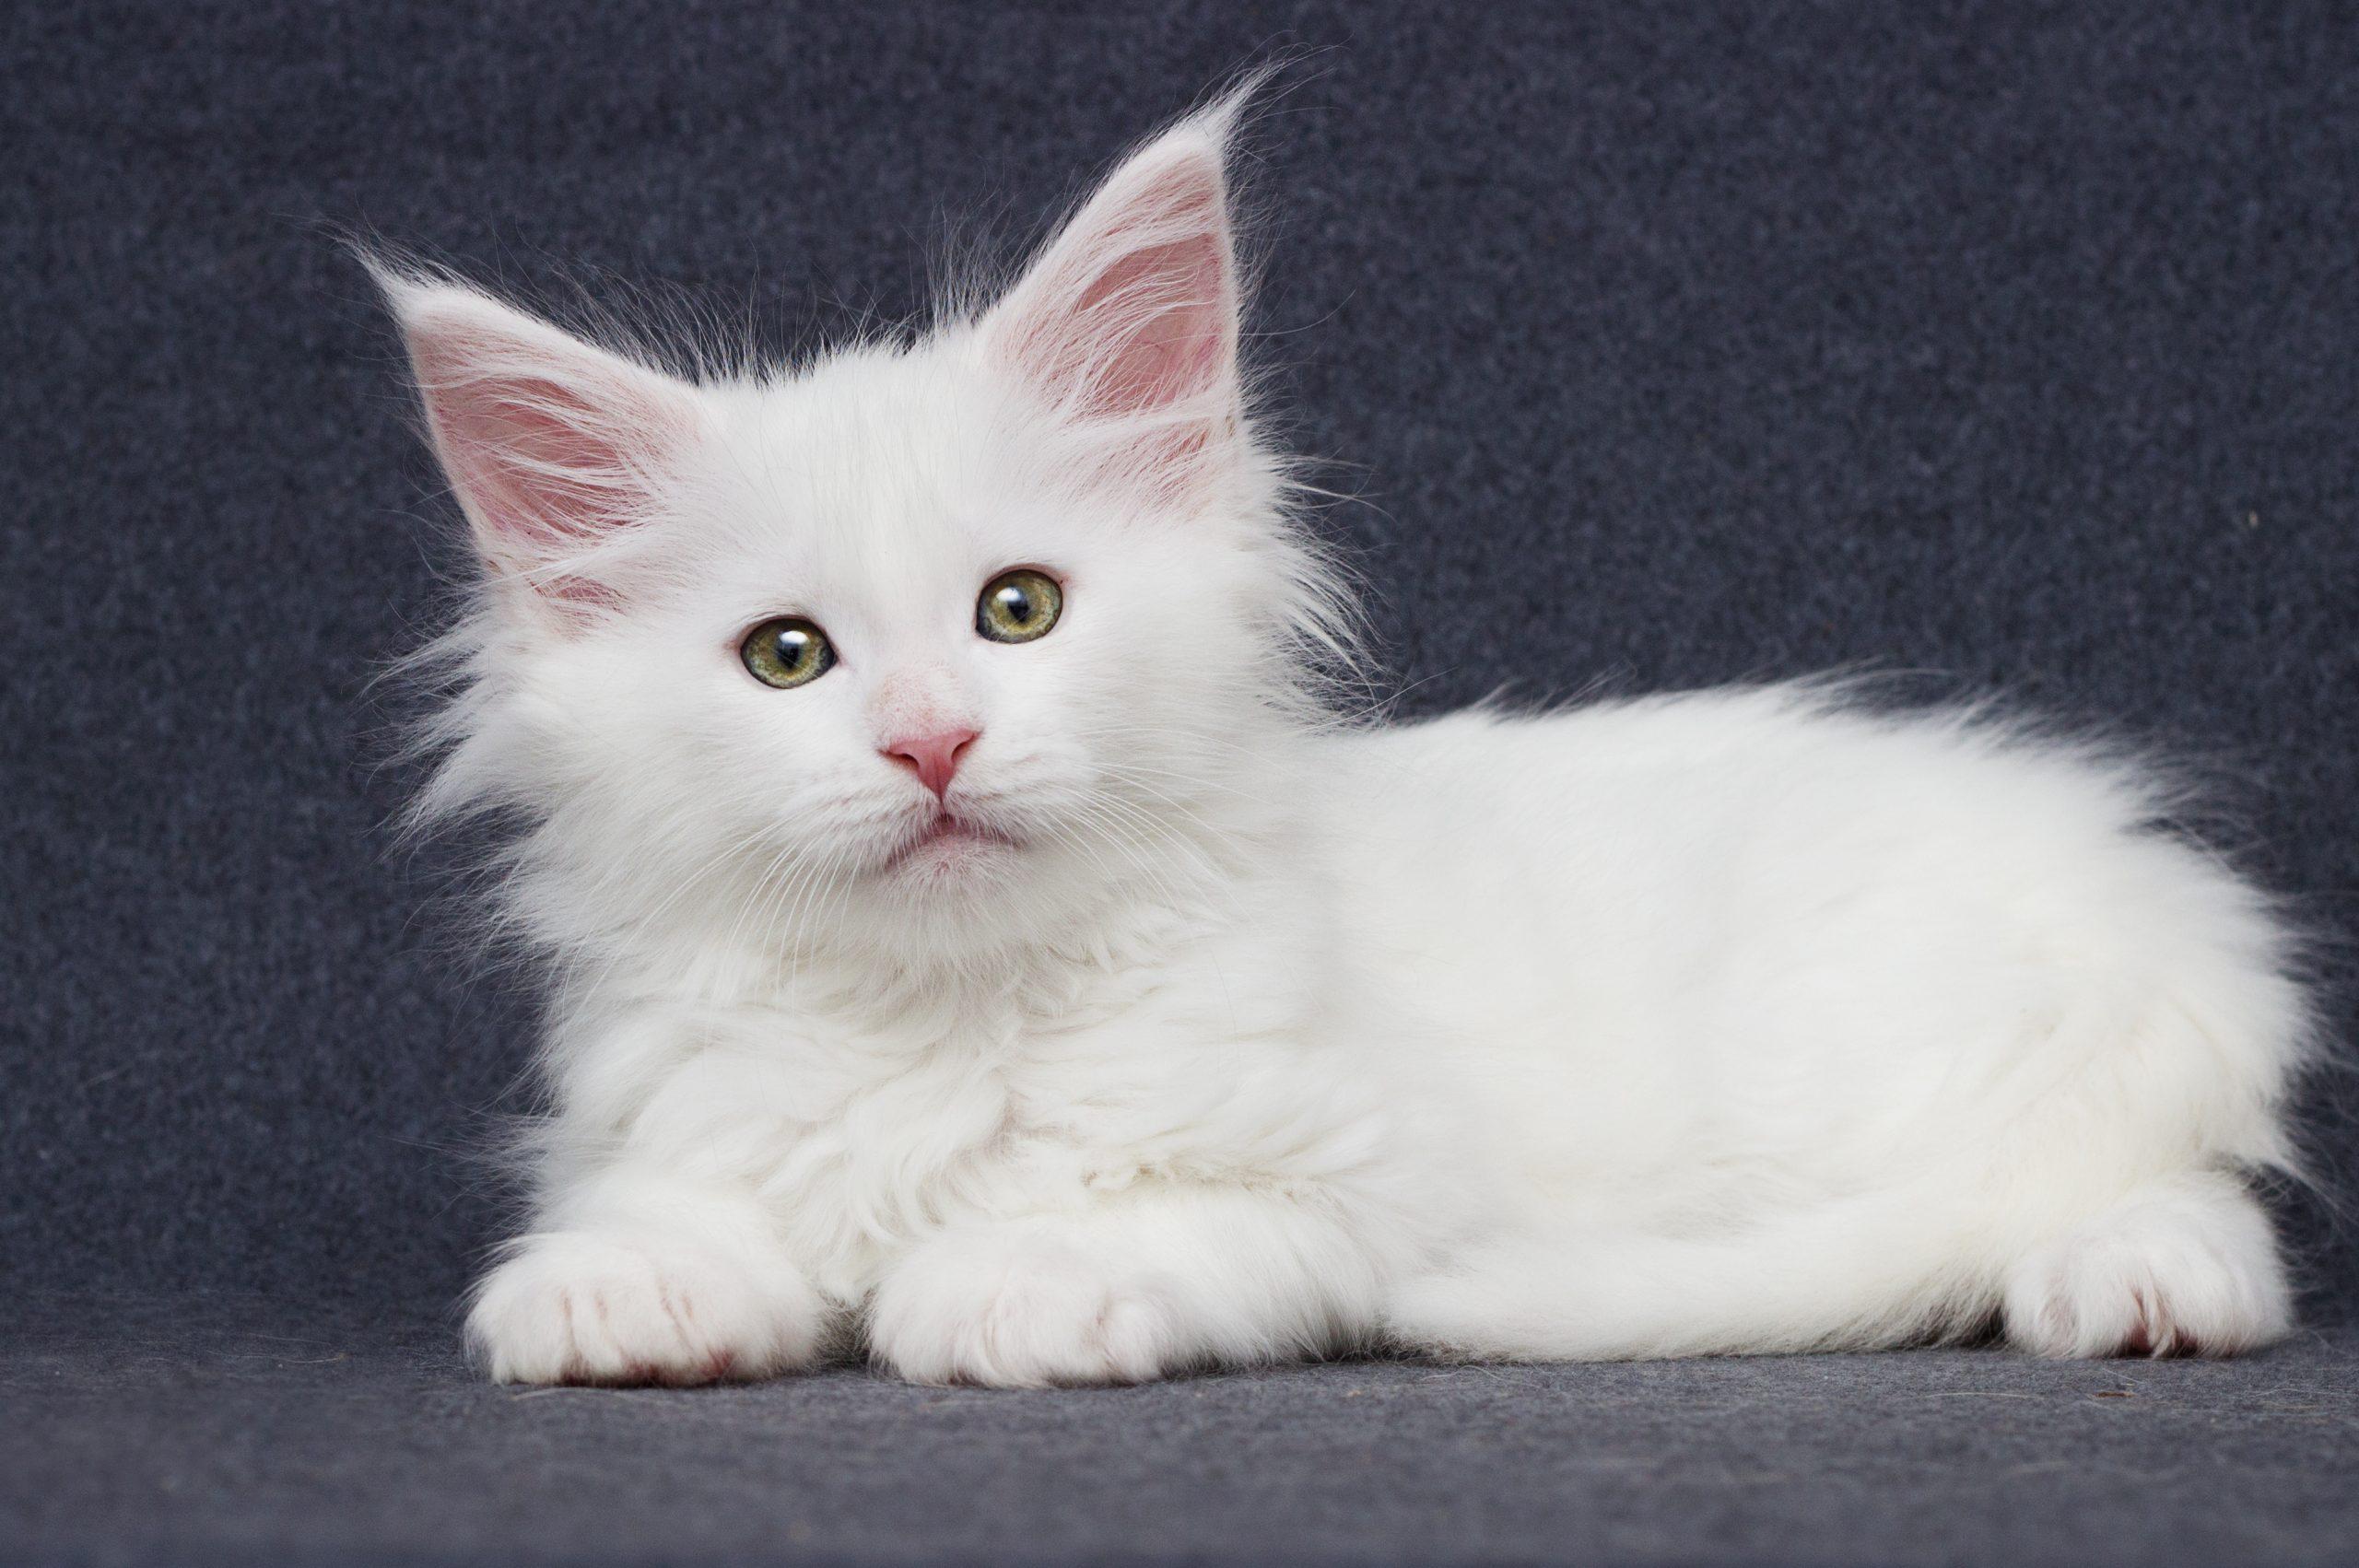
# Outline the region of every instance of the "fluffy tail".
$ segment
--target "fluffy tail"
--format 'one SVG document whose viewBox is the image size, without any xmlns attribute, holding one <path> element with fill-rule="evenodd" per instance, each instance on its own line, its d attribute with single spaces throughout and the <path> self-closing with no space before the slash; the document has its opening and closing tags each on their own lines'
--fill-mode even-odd
<svg viewBox="0 0 2359 1568">
<path fill-rule="evenodd" d="M 1457 1357 L 1507 1360 L 1602 1360 L 1874 1347 L 1957 1331 L 1988 1316 L 1990 1293 L 1955 1257 L 1954 1233 L 1948 1224 L 1882 1199 L 1822 1205 L 1722 1236 L 1688 1240 L 1613 1230 L 1498 1242 L 1462 1258 L 1452 1270 L 1409 1281 L 1391 1293 L 1386 1328 L 1403 1346 Z"/>
<path fill-rule="evenodd" d="M 1722 1237 L 1688 1240 L 1612 1231 L 1491 1245 L 1449 1271 L 1407 1281 L 1390 1296 L 1388 1331 L 1407 1347 L 1476 1360 L 1599 1360 L 1873 1348 L 1974 1334 L 1999 1317 L 2011 1342 L 2036 1353 L 2060 1357 L 2237 1353 L 2281 1338 L 2292 1325 L 2292 1295 L 2264 1211 L 2235 1176 L 2201 1170 L 2155 1180 L 2062 1235 L 2010 1255 L 1977 1232 L 1967 1213 L 1884 1198 L 1824 1205 Z"/>
</svg>

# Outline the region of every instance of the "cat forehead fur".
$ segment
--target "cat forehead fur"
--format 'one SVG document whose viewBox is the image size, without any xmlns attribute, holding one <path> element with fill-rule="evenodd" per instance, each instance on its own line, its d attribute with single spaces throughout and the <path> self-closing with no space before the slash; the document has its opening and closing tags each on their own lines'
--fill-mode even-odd
<svg viewBox="0 0 2359 1568">
<path fill-rule="evenodd" d="M 660 552 L 675 596 L 749 621 L 769 613 L 820 614 L 843 656 L 930 649 L 946 657 L 971 652 L 975 592 L 989 576 L 1016 566 L 1053 567 L 1074 591 L 1077 614 L 1088 591 L 1121 592 L 1129 580 L 1161 587 L 1126 608 L 1156 621 L 1189 611 L 1191 599 L 1228 600 L 1274 566 L 1254 537 L 1272 526 L 1266 492 L 1177 519 L 1119 494 L 1096 494 L 1060 472 L 1057 444 L 986 363 L 976 326 L 957 323 L 910 347 L 862 347 L 829 356 L 798 374 L 751 378 L 705 389 L 710 428 L 678 473 L 674 529 L 646 544 Z"/>
</svg>

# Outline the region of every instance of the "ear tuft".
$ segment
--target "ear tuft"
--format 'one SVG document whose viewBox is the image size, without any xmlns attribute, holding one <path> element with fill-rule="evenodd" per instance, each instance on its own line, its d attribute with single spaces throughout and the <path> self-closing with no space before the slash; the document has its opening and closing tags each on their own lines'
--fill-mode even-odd
<svg viewBox="0 0 2359 1568">
<path fill-rule="evenodd" d="M 598 580 L 591 556 L 622 532 L 646 520 L 665 469 L 698 429 L 700 405 L 689 386 L 582 341 L 468 287 L 371 265 L 402 329 L 435 451 L 471 521 L 479 551 L 492 569 L 552 598 L 587 605 L 611 599 L 611 586 Z"/>
</svg>

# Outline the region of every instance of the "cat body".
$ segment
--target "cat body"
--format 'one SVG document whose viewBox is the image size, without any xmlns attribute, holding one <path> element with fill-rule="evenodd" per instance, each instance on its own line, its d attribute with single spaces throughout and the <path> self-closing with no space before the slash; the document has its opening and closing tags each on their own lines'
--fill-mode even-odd
<svg viewBox="0 0 2359 1568">
<path fill-rule="evenodd" d="M 2281 1107 L 2310 1033 L 2284 930 L 2259 895 L 2160 825 L 2171 802 L 2137 765 L 1970 714 L 1877 715 L 1827 685 L 1777 686 L 1382 727 L 1335 718 L 1321 675 L 1350 641 L 1342 579 L 1285 512 L 1286 467 L 1258 436 L 1237 357 L 1238 292 L 1223 170 L 1234 99 L 1183 122 L 1126 161 L 1002 301 L 914 342 L 854 349 L 801 372 L 687 382 L 568 336 L 450 280 L 386 270 L 428 416 L 487 568 L 475 605 L 442 649 L 462 672 L 426 813 L 516 813 L 499 910 L 554 976 L 532 1220 L 477 1292 L 469 1333 L 502 1380 L 694 1382 L 787 1372 L 851 1341 L 907 1377 L 1008 1385 L 1109 1382 L 1383 1344 L 1470 1357 L 1602 1357 L 1879 1346 L 1982 1328 L 2048 1354 L 2237 1351 L 2284 1331 L 2290 1293 L 2250 1178 L 2291 1164 Z"/>
</svg>

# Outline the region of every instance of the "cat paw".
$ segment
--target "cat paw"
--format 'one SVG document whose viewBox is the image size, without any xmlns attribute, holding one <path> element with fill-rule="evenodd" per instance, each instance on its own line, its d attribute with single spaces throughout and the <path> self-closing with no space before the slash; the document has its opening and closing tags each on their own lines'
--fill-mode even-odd
<svg viewBox="0 0 2359 1568">
<path fill-rule="evenodd" d="M 2131 1260 L 2107 1257 L 2095 1248 L 2077 1252 L 2057 1249 L 2020 1264 L 2007 1290 L 2004 1316 L 2009 1338 L 2021 1348 L 2039 1356 L 2060 1359 L 2201 1354 L 2204 1347 L 2182 1323 L 2162 1285 Z"/>
<path fill-rule="evenodd" d="M 1122 1385 L 1153 1380 L 1178 1367 L 1185 1358 L 1175 1290 L 1153 1278 L 1118 1272 L 1104 1260 L 1074 1246 L 1038 1236 L 985 1235 L 940 1238 L 921 1247 L 888 1276 L 874 1296 L 868 1332 L 873 1359 L 912 1382 L 1025 1387 Z"/>
<path fill-rule="evenodd" d="M 764 1277 L 735 1262 L 686 1246 L 577 1231 L 534 1235 L 490 1274 L 477 1292 L 466 1328 L 471 1350 L 494 1381 L 502 1383 L 687 1386 L 761 1378 L 806 1364 L 815 1358 L 823 1317 L 821 1305 L 808 1285 L 783 1265 Z"/>
<path fill-rule="evenodd" d="M 2189 1182 L 2188 1188 L 2127 1205 L 2099 1222 L 2025 1257 L 2011 1270 L 2004 1288 L 2003 1315 L 2008 1338 L 2024 1350 L 2052 1358 L 2232 1355 L 2281 1338 L 2292 1327 L 2291 1295 L 2265 1219 L 2253 1201 L 2222 1183 L 2211 1191 Z"/>
</svg>

